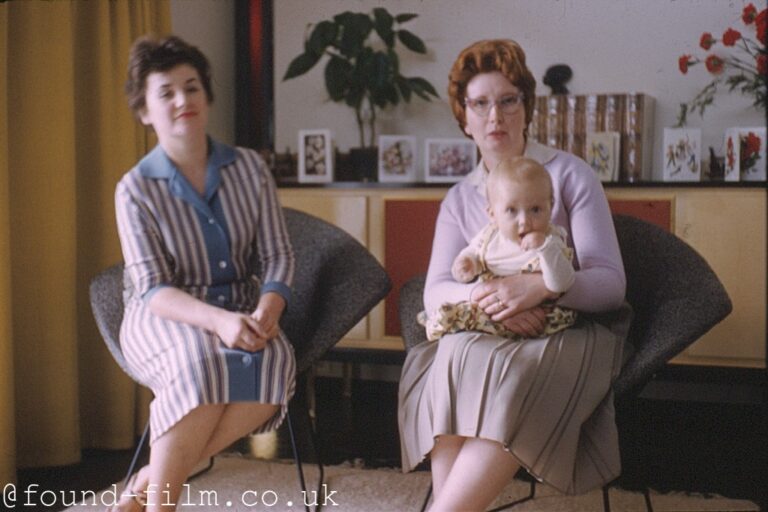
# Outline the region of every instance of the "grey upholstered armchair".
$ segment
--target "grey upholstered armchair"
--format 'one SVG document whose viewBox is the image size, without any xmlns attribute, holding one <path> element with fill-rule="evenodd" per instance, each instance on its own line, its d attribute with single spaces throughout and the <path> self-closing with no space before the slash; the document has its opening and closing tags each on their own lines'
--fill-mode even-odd
<svg viewBox="0 0 768 512">
<path fill-rule="evenodd" d="M 390 291 L 391 283 L 384 269 L 370 253 L 350 235 L 339 228 L 310 215 L 285 207 L 284 212 L 288 231 L 293 245 L 296 261 L 292 300 L 281 320 L 281 326 L 294 346 L 297 362 L 297 376 L 303 374 L 358 323 Z M 118 264 L 102 272 L 92 280 L 90 288 L 91 306 L 102 337 L 118 365 L 135 380 L 127 366 L 120 347 L 118 334 L 123 314 L 123 265 Z M 287 418 L 302 486 L 306 490 L 294 438 L 290 412 Z M 132 475 L 137 456 L 144 442 L 143 437 L 125 481 Z M 320 485 L 323 478 L 321 466 Z"/>
<path fill-rule="evenodd" d="M 709 265 L 693 248 L 677 237 L 650 223 L 624 215 L 614 215 L 614 221 L 627 277 L 626 299 L 634 311 L 628 338 L 634 349 L 613 386 L 618 396 L 640 388 L 673 357 L 695 341 L 730 313 L 732 304 L 723 286 Z M 424 328 L 416 322 L 416 315 L 423 307 L 424 274 L 409 280 L 400 290 L 399 309 L 402 335 L 407 349 L 425 340 Z"/>
<path fill-rule="evenodd" d="M 732 304 L 722 284 L 708 264 L 696 251 L 679 238 L 654 225 L 630 216 L 613 215 L 627 279 L 626 301 L 630 304 L 633 314 L 628 339 L 634 349 L 613 385 L 617 401 L 617 415 L 630 409 L 618 405 L 639 392 L 668 361 L 698 339 L 731 312 Z M 400 288 L 399 301 L 401 332 L 407 350 L 426 339 L 424 328 L 416 320 L 417 313 L 423 309 L 423 295 L 425 278 L 423 274 L 412 278 Z M 534 483 L 532 479 L 530 495 L 493 510 L 500 510 L 534 498 Z M 612 312 L 604 315 L 604 321 L 611 321 Z M 615 314 L 625 314 L 624 309 Z"/>
</svg>

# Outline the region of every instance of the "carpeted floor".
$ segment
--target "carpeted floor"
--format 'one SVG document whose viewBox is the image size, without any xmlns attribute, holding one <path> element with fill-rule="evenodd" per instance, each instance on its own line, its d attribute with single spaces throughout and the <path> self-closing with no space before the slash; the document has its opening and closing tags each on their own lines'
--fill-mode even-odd
<svg viewBox="0 0 768 512">
<path fill-rule="evenodd" d="M 429 472 L 418 472 L 403 474 L 397 469 L 364 469 L 347 465 L 328 466 L 325 473 L 326 485 L 319 493 L 315 492 L 318 473 L 316 466 L 306 465 L 305 473 L 309 490 L 305 498 L 300 489 L 294 463 L 255 460 L 235 455 L 218 456 L 212 470 L 187 485 L 181 497 L 178 510 L 190 512 L 226 511 L 239 512 L 261 510 L 297 512 L 304 509 L 304 504 L 325 504 L 325 510 L 337 512 L 419 511 L 429 487 Z M 654 512 L 731 511 L 759 511 L 758 506 L 750 501 L 729 499 L 713 495 L 660 494 L 650 491 L 648 500 Z M 542 485 L 536 485 L 536 498 L 512 508 L 516 512 L 548 511 L 595 512 L 603 510 L 604 496 L 600 490 L 581 496 L 566 497 Z M 611 512 L 647 511 L 646 497 L 642 494 L 611 488 L 608 498 Z M 102 510 L 120 490 L 116 485 L 109 488 L 94 501 L 90 499 L 86 505 L 66 509 L 69 511 Z M 496 505 L 526 496 L 529 490 L 529 482 L 514 480 L 506 489 Z M 159 491 L 154 497 L 160 501 L 165 498 Z"/>
</svg>

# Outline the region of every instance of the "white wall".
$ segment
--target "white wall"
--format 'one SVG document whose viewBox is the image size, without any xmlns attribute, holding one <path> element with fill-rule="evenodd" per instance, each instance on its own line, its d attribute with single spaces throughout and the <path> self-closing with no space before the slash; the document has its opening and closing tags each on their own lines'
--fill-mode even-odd
<svg viewBox="0 0 768 512">
<path fill-rule="evenodd" d="M 447 104 L 445 91 L 449 67 L 461 49 L 477 39 L 504 37 L 516 39 L 526 51 L 529 65 L 538 81 L 538 94 L 548 94 L 548 89 L 540 83 L 546 67 L 563 61 L 574 69 L 574 78 L 568 85 L 572 94 L 641 91 L 656 98 L 654 154 L 654 178 L 661 179 L 661 152 L 663 128 L 675 124 L 679 103 L 689 100 L 711 79 L 702 66 L 694 67 L 685 77 L 677 69 L 677 57 L 685 53 L 704 55 L 698 44 L 701 33 L 708 30 L 718 37 L 730 25 L 747 34 L 754 34 L 741 24 L 740 16 L 745 0 L 440 0 L 328 0 L 309 2 L 305 0 L 275 0 L 275 51 L 276 149 L 290 147 L 295 151 L 298 130 L 306 128 L 331 128 L 339 147 L 345 150 L 358 144 L 357 126 L 351 108 L 328 101 L 323 80 L 324 62 L 304 76 L 285 82 L 281 80 L 290 61 L 302 51 L 306 24 L 319 22 L 345 10 L 368 11 L 381 4 L 393 13 L 412 12 L 420 15 L 405 26 L 425 41 L 430 51 L 426 58 L 402 49 L 401 60 L 402 74 L 422 76 L 431 81 L 441 94 L 442 100 L 428 104 L 419 99 L 380 115 L 379 134 L 415 134 L 421 142 L 427 136 L 461 137 Z M 724 130 L 730 126 L 765 126 L 764 117 L 753 108 L 748 98 L 723 92 L 702 119 L 695 115 L 690 118 L 688 126 L 702 128 L 702 147 L 712 146 L 721 155 Z"/>
<path fill-rule="evenodd" d="M 234 0 L 171 0 L 172 32 L 197 47 L 208 57 L 212 68 L 214 103 L 209 120 L 209 133 L 219 141 L 232 145 L 235 140 L 235 123 L 234 119 L 235 105 L 235 57 Z"/>
<path fill-rule="evenodd" d="M 574 78 L 568 85 L 573 94 L 640 91 L 656 98 L 654 157 L 654 178 L 661 179 L 661 151 L 663 127 L 674 125 L 679 103 L 690 100 L 709 80 L 709 74 L 699 65 L 684 76 L 677 69 L 677 56 L 686 53 L 704 56 L 697 43 L 702 32 L 709 31 L 718 37 L 730 25 L 750 35 L 754 33 L 741 25 L 740 14 L 746 0 L 451 0 L 274 0 L 275 52 L 276 149 L 295 148 L 299 128 L 331 128 L 342 151 L 359 144 L 353 110 L 328 100 L 323 81 L 323 62 L 306 75 L 283 83 L 281 79 L 290 61 L 301 52 L 306 25 L 325 19 L 345 10 L 368 11 L 381 4 L 393 13 L 412 12 L 420 15 L 405 26 L 424 39 L 430 51 L 425 57 L 401 51 L 403 74 L 427 77 L 437 88 L 443 99 L 429 103 L 418 99 L 380 115 L 379 134 L 414 134 L 420 141 L 429 136 L 454 137 L 461 136 L 445 100 L 446 78 L 454 58 L 463 47 L 480 38 L 510 37 L 517 40 L 527 51 L 529 65 L 539 82 L 548 65 L 565 62 L 574 69 Z M 234 142 L 234 53 L 234 0 L 171 0 L 173 32 L 199 46 L 213 63 L 215 104 L 211 114 L 211 134 L 225 142 Z M 731 126 L 764 126 L 764 117 L 752 107 L 748 97 L 722 92 L 702 119 L 692 114 L 688 126 L 702 128 L 702 143 L 721 154 L 724 129 Z M 537 91 L 545 95 L 549 90 L 540 82 Z"/>
</svg>

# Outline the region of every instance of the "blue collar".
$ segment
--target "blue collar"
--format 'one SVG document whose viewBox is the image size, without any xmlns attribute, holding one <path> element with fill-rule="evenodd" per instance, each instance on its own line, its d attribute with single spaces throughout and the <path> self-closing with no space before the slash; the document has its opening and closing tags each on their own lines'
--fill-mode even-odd
<svg viewBox="0 0 768 512">
<path fill-rule="evenodd" d="M 138 163 L 140 174 L 144 177 L 152 179 L 165 179 L 169 181 L 169 188 L 172 194 L 196 205 L 201 199 L 183 175 L 173 163 L 159 144 Z M 208 136 L 208 156 L 205 191 L 205 202 L 209 202 L 219 187 L 221 179 L 221 168 L 234 162 L 236 158 L 236 152 L 233 147 L 217 142 Z"/>
</svg>

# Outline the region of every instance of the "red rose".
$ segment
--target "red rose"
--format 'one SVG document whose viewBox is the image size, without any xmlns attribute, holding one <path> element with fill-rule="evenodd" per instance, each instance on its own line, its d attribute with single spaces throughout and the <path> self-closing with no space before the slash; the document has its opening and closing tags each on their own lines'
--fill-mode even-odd
<svg viewBox="0 0 768 512">
<path fill-rule="evenodd" d="M 706 32 L 701 35 L 699 46 L 705 50 L 709 50 L 716 41 L 713 37 L 711 33 Z"/>
<path fill-rule="evenodd" d="M 686 54 L 679 57 L 678 61 L 679 69 L 682 74 L 687 74 L 689 63 L 690 65 L 690 60 L 691 56 Z"/>
<path fill-rule="evenodd" d="M 734 46 L 737 41 L 742 37 L 740 32 L 729 27 L 723 35 L 722 41 L 725 46 Z"/>
<path fill-rule="evenodd" d="M 756 35 L 759 41 L 764 45 L 768 45 L 768 21 L 766 18 L 766 12 L 768 9 L 764 9 L 755 17 L 756 29 Z"/>
<path fill-rule="evenodd" d="M 717 75 L 723 72 L 725 61 L 716 55 L 712 54 L 706 58 L 705 65 L 708 71 L 713 74 Z"/>
<path fill-rule="evenodd" d="M 751 3 L 744 7 L 742 14 L 742 19 L 744 23 L 748 25 L 752 23 L 755 19 L 757 11 L 754 5 Z"/>
<path fill-rule="evenodd" d="M 762 54 L 757 56 L 756 61 L 756 66 L 758 74 L 764 76 L 768 76 L 768 55 Z"/>
<path fill-rule="evenodd" d="M 758 154 L 760 150 L 761 142 L 760 138 L 753 132 L 749 132 L 745 140 L 745 144 L 746 148 L 745 153 L 745 157 L 749 157 L 754 154 L 754 156 Z"/>
</svg>

